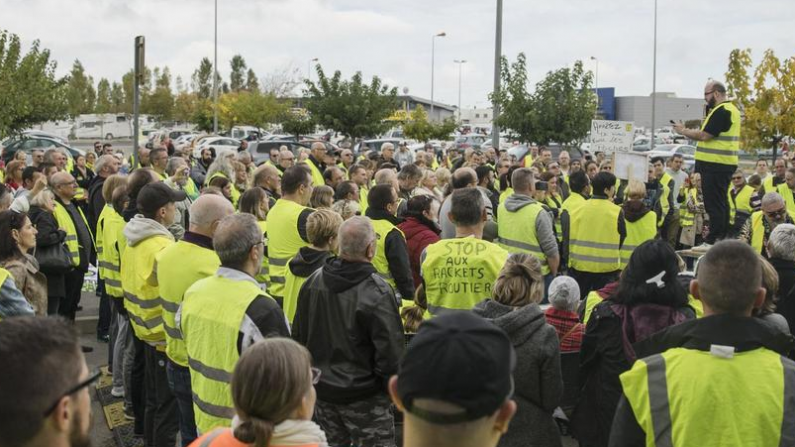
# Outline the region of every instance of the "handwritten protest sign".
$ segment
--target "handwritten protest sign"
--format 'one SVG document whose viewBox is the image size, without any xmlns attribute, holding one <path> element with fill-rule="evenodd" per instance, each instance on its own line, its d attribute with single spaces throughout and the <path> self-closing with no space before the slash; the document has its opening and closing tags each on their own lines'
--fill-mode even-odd
<svg viewBox="0 0 795 447">
<path fill-rule="evenodd" d="M 590 149 L 591 153 L 602 152 L 606 153 L 627 152 L 631 151 L 634 138 L 634 122 L 599 120 L 592 120 L 590 137 L 591 145 Z"/>
</svg>

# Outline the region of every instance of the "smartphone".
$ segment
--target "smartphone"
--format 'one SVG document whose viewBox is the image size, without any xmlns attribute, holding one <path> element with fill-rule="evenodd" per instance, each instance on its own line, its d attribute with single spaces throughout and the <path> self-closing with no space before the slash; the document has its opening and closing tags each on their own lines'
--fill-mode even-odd
<svg viewBox="0 0 795 447">
<path fill-rule="evenodd" d="M 536 184 L 536 190 L 541 191 L 548 191 L 548 182 L 542 181 L 538 181 Z"/>
</svg>

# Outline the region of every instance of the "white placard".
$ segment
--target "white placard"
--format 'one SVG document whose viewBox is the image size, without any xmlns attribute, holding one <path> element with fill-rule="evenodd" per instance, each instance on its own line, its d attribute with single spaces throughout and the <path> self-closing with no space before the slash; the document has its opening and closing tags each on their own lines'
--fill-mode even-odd
<svg viewBox="0 0 795 447">
<path fill-rule="evenodd" d="M 626 152 L 630 152 L 634 139 L 634 122 L 601 120 L 592 120 L 590 137 L 591 145 L 590 150 L 592 153 L 601 152 L 607 153 Z"/>
<path fill-rule="evenodd" d="M 637 180 L 645 183 L 648 178 L 648 171 L 649 163 L 647 154 L 640 152 L 616 152 L 614 156 L 614 167 L 613 172 L 619 179 L 626 180 Z"/>
</svg>

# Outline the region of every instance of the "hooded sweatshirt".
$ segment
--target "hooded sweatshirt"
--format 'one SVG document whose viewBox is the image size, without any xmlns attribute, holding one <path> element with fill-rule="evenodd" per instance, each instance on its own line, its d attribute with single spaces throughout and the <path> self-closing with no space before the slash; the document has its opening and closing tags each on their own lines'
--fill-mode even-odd
<svg viewBox="0 0 795 447">
<path fill-rule="evenodd" d="M 627 222 L 633 223 L 638 221 L 651 211 L 642 200 L 628 200 L 621 206 L 624 212 L 624 216 Z"/>
<path fill-rule="evenodd" d="M 547 258 L 559 256 L 557 240 L 554 231 L 552 220 L 549 213 L 545 211 L 539 214 L 535 223 L 536 237 L 539 243 L 541 249 Z M 530 197 L 522 194 L 513 194 L 506 199 L 505 204 L 506 211 L 513 213 L 518 211 L 526 206 L 539 202 Z"/>
<path fill-rule="evenodd" d="M 174 241 L 174 237 L 165 226 L 152 219 L 146 218 L 140 214 L 136 214 L 125 226 L 123 232 L 127 240 L 127 245 L 133 247 L 141 242 L 151 237 L 160 236 L 169 238 L 172 241 Z"/>
<path fill-rule="evenodd" d="M 289 268 L 292 274 L 298 277 L 306 278 L 323 266 L 324 262 L 330 255 L 329 251 L 316 250 L 310 247 L 302 247 L 293 259 L 289 261 Z"/>
<path fill-rule="evenodd" d="M 371 263 L 357 262 L 353 262 L 337 258 L 328 258 L 323 267 L 323 278 L 326 285 L 335 293 L 341 293 L 354 287 L 366 279 L 377 271 Z"/>
</svg>

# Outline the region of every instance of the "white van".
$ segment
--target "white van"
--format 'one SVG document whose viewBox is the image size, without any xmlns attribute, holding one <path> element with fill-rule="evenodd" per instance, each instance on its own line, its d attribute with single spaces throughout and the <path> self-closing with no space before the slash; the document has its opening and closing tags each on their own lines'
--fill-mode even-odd
<svg viewBox="0 0 795 447">
<path fill-rule="evenodd" d="M 116 138 L 131 138 L 133 133 L 132 119 L 124 114 L 90 114 L 88 115 L 80 115 L 76 121 L 74 132 L 75 137 L 79 139 L 104 139 L 108 140 Z"/>
</svg>

